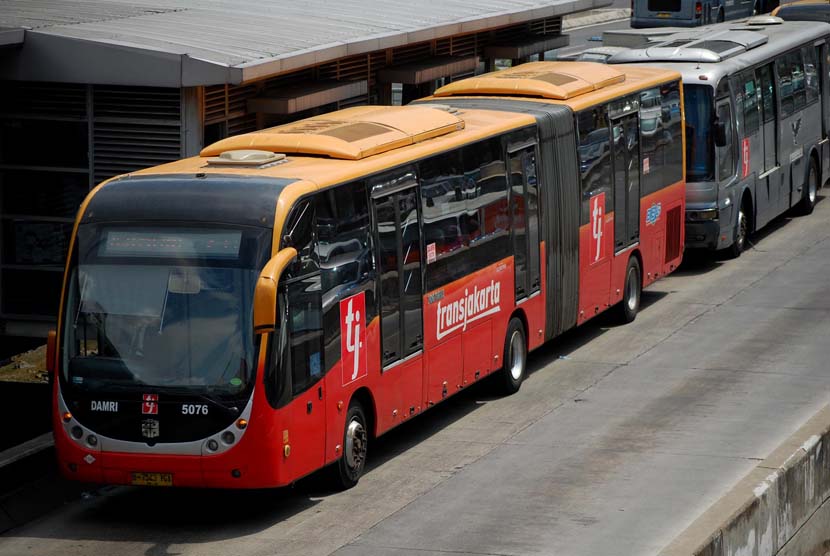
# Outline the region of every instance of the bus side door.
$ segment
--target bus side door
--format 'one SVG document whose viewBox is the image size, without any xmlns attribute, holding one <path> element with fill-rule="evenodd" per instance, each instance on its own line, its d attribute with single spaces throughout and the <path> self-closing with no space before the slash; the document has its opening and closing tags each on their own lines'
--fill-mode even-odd
<svg viewBox="0 0 830 556">
<path fill-rule="evenodd" d="M 536 143 L 509 150 L 511 226 L 514 258 L 515 292 L 517 302 L 528 297 L 539 290 L 540 284 L 538 185 L 536 166 Z"/>
<path fill-rule="evenodd" d="M 409 167 L 395 171 L 372 182 L 371 194 L 375 226 L 375 245 L 377 265 L 381 334 L 381 383 L 374 399 L 377 405 L 378 429 L 382 431 L 396 424 L 398 420 L 414 413 L 421 405 L 423 382 L 423 338 L 421 238 L 419 216 L 419 200 L 415 168 Z"/>
<path fill-rule="evenodd" d="M 639 242 L 640 205 L 640 183 L 639 114 L 635 112 L 612 120 L 614 178 L 613 183 L 614 205 L 614 249 L 617 253 Z"/>
</svg>

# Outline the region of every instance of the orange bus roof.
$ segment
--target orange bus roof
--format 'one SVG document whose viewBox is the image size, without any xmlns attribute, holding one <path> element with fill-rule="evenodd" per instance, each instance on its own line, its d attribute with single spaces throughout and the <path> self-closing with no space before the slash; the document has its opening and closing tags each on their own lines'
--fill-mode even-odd
<svg viewBox="0 0 830 556">
<path fill-rule="evenodd" d="M 279 153 L 293 153 L 328 156 L 334 158 L 356 160 L 464 129 L 465 121 L 444 110 L 413 106 L 399 107 L 377 106 L 359 106 L 309 118 L 284 125 L 224 139 L 201 150 L 201 156 L 216 156 L 226 151 L 244 149 L 256 149 Z"/>
<path fill-rule="evenodd" d="M 525 100 L 566 105 L 577 111 L 616 98 L 673 80 L 679 80 L 681 76 L 679 72 L 665 69 L 623 64 L 611 66 L 602 63 L 559 61 L 555 62 L 535 62 L 454 82 L 437 90 L 431 99 L 436 100 L 453 97 L 477 96 L 505 98 L 516 97 Z"/>
<path fill-rule="evenodd" d="M 532 115 L 488 110 L 467 109 L 449 112 L 441 107 L 424 105 L 398 107 L 376 106 L 351 108 L 269 129 L 228 138 L 205 148 L 199 157 L 193 157 L 138 171 L 134 175 L 192 174 L 196 173 L 288 178 L 312 183 L 321 188 L 372 174 L 492 136 L 534 124 L 536 119 Z M 344 133 L 338 138 L 323 135 L 321 142 L 329 145 L 314 144 L 322 138 L 314 126 L 315 122 L 322 122 L 319 129 L 343 129 L 355 122 L 363 123 L 383 122 L 385 134 L 395 134 L 397 148 L 381 148 L 382 156 L 374 156 L 364 150 L 362 157 L 347 151 L 350 137 Z M 241 149 L 258 149 L 267 150 L 272 147 L 280 149 L 272 152 L 289 153 L 285 159 L 260 166 L 231 166 L 210 164 L 207 157 L 218 155 L 225 151 Z M 358 144 L 354 151 L 371 148 L 368 144 L 375 137 L 381 140 L 383 136 L 362 137 L 359 128 L 353 137 Z M 308 134 L 285 133 L 285 128 L 307 128 Z M 328 122 L 347 122 L 343 127 L 329 126 Z M 444 128 L 441 135 L 434 130 Z M 293 146 L 288 142 L 292 137 L 295 142 Z M 395 132 L 386 132 L 387 126 Z"/>
</svg>

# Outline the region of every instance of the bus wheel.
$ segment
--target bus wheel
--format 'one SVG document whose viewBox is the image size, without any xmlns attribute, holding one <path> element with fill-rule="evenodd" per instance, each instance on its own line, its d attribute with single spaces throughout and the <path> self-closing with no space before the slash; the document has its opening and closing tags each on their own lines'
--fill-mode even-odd
<svg viewBox="0 0 830 556">
<path fill-rule="evenodd" d="M 624 323 L 630 323 L 635 319 L 640 306 L 640 302 L 642 286 L 642 276 L 639 261 L 634 255 L 629 260 L 626 270 L 623 297 L 618 310 L 619 319 Z"/>
<path fill-rule="evenodd" d="M 353 400 L 350 404 L 346 417 L 343 442 L 343 455 L 337 463 L 335 478 L 338 487 L 344 490 L 355 486 L 363 472 L 367 456 L 368 434 L 367 422 L 363 408 L 360 402 Z"/>
<path fill-rule="evenodd" d="M 503 357 L 503 367 L 502 371 L 503 381 L 502 389 L 505 394 L 512 394 L 518 391 L 525 377 L 527 360 L 526 338 L 523 323 L 517 318 L 512 318 L 508 327 L 505 342 Z"/>
<path fill-rule="evenodd" d="M 724 12 L 723 8 L 722 8 L 718 10 L 717 21 L 719 23 L 720 23 L 724 22 L 725 18 Z"/>
<path fill-rule="evenodd" d="M 749 227 L 746 214 L 745 203 L 742 202 L 739 209 L 738 218 L 735 237 L 732 245 L 724 250 L 727 258 L 732 259 L 738 258 L 745 249 L 749 231 Z"/>
<path fill-rule="evenodd" d="M 807 180 L 807 187 L 801 200 L 797 206 L 797 213 L 801 215 L 808 215 L 812 213 L 817 200 L 818 180 L 815 159 L 811 157 L 810 160 L 809 172 Z"/>
</svg>

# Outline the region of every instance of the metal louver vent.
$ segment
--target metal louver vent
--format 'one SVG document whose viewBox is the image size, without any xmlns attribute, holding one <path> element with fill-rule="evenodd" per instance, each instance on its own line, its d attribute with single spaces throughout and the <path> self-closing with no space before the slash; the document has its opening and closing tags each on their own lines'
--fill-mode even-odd
<svg viewBox="0 0 830 556">
<path fill-rule="evenodd" d="M 5 81 L 0 89 L 0 110 L 4 111 L 13 110 L 17 114 L 30 115 L 39 117 L 50 116 L 82 119 L 86 118 L 86 85 L 79 85 L 10 81 Z"/>
<path fill-rule="evenodd" d="M 119 174 L 134 171 L 151 166 L 176 160 L 182 156 L 181 135 L 181 98 L 179 89 L 171 89 L 136 87 L 115 87 L 104 86 L 93 88 L 93 165 L 95 182 L 99 182 Z"/>
</svg>

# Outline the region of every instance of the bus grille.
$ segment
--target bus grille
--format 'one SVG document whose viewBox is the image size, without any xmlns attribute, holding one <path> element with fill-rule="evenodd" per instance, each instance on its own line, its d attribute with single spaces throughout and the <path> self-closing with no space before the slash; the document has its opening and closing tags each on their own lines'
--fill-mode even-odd
<svg viewBox="0 0 830 556">
<path fill-rule="evenodd" d="M 681 247 L 680 243 L 681 233 L 681 207 L 677 206 L 667 212 L 666 228 L 666 245 L 665 264 L 679 257 Z"/>
</svg>

